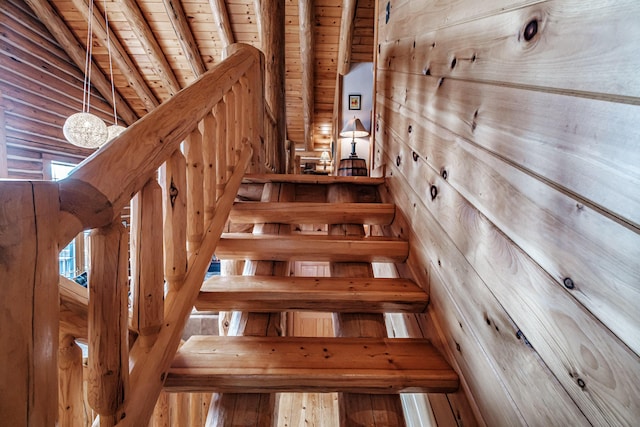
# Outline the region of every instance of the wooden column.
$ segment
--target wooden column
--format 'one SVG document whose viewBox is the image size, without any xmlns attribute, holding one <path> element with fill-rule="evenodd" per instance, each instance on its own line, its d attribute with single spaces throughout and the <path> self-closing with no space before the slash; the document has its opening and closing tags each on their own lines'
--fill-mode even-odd
<svg viewBox="0 0 640 427">
<path fill-rule="evenodd" d="M 116 425 L 115 413 L 124 401 L 127 391 L 129 371 L 127 310 L 128 298 L 128 244 L 126 231 L 118 220 L 111 225 L 93 230 L 90 236 L 91 248 L 91 269 L 89 275 L 89 377 L 87 394 L 90 406 L 100 415 L 100 427 Z"/>
<path fill-rule="evenodd" d="M 59 216 L 59 200 L 57 183 L 48 182 L 0 182 L 0 277 L 2 297 L 0 301 L 0 406 L 0 420 L 4 426 L 54 426 L 58 415 L 57 385 L 58 323 L 59 308 L 58 281 L 58 259 L 57 230 L 51 223 Z"/>
<path fill-rule="evenodd" d="M 285 35 L 284 31 L 285 15 L 284 0 L 261 1 L 262 32 L 261 36 L 262 44 L 262 49 L 265 55 L 266 66 L 265 83 L 265 99 L 276 120 L 276 161 L 274 166 L 278 172 L 283 172 L 282 168 L 286 164 L 284 143 L 286 131 L 286 112 L 284 86 L 285 57 L 284 53 Z"/>
<path fill-rule="evenodd" d="M 315 69 L 314 64 L 314 39 L 313 34 L 314 28 L 313 23 L 314 21 L 313 16 L 314 0 L 299 0 L 300 51 L 301 58 L 302 78 L 302 99 L 304 123 L 304 136 L 305 150 L 312 151 L 314 147 L 313 135 L 314 115 L 314 73 Z"/>
<path fill-rule="evenodd" d="M 58 395 L 59 399 L 58 424 L 61 427 L 73 427 L 86 425 L 86 409 L 84 405 L 83 388 L 83 362 L 82 351 L 72 335 L 65 335 L 60 338 L 58 357 Z"/>
<path fill-rule="evenodd" d="M 339 394 L 340 417 L 340 426 L 365 425 L 405 426 L 401 401 L 399 395 L 373 395 L 343 393 Z M 383 314 L 362 313 L 348 314 L 340 313 L 334 313 L 334 328 L 337 337 L 387 337 Z M 373 271 L 370 263 L 330 263 L 331 277 L 373 277 Z M 329 226 L 329 234 L 339 236 L 364 236 L 364 230 L 361 225 L 347 224 Z M 327 198 L 329 202 L 356 202 L 348 188 L 332 185 L 328 190 Z"/>
<path fill-rule="evenodd" d="M 6 137 L 6 128 L 5 113 L 4 102 L 2 97 L 2 93 L 0 90 L 0 178 L 8 178 L 8 167 Z"/>
</svg>

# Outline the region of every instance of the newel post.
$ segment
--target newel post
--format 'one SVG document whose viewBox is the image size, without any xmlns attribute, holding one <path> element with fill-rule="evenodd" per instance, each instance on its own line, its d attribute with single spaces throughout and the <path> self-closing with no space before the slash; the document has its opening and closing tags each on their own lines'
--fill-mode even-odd
<svg viewBox="0 0 640 427">
<path fill-rule="evenodd" d="M 58 280 L 58 240 L 56 223 L 59 213 L 58 185 L 51 182 L 0 182 L 0 397 L 0 421 L 5 426 L 55 426 L 58 410 L 57 397 L 58 393 L 57 374 L 59 301 Z"/>
</svg>

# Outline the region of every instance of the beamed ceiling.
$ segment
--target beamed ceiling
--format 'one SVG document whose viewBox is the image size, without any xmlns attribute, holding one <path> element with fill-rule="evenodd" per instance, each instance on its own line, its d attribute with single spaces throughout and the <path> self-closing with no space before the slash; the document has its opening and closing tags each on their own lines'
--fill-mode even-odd
<svg viewBox="0 0 640 427">
<path fill-rule="evenodd" d="M 108 44 L 110 45 L 118 113 L 124 123 L 130 124 L 185 87 L 223 58 L 224 48 L 234 42 L 248 43 L 257 47 L 261 46 L 260 26 L 262 21 L 260 0 L 95 0 L 92 30 L 93 59 L 99 70 L 92 73 L 92 86 L 103 96 L 94 105 L 108 111 L 110 103 L 109 68 Z M 374 0 L 285 0 L 285 83 L 287 138 L 308 151 L 321 151 L 327 148 L 331 140 L 330 134 L 336 91 L 341 33 L 351 35 L 350 63 L 372 61 L 374 46 Z M 82 70 L 87 42 L 89 10 L 88 0 L 24 0 L 35 16 L 48 30 L 74 63 Z M 310 59 L 313 65 L 313 87 L 312 138 L 305 144 L 303 105 L 303 63 Z M 301 46 L 301 19 L 303 28 L 311 28 L 311 57 L 303 57 Z M 311 6 L 310 13 L 300 14 L 300 4 Z M 356 10 L 354 20 L 348 20 L 350 6 Z"/>
</svg>

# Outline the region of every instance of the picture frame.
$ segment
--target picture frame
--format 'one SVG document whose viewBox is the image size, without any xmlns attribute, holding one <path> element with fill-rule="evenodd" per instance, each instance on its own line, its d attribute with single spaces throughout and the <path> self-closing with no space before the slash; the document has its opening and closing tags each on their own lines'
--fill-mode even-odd
<svg viewBox="0 0 640 427">
<path fill-rule="evenodd" d="M 351 110 L 360 110 L 361 108 L 361 95 L 359 94 L 349 94 L 349 104 L 348 109 Z"/>
</svg>

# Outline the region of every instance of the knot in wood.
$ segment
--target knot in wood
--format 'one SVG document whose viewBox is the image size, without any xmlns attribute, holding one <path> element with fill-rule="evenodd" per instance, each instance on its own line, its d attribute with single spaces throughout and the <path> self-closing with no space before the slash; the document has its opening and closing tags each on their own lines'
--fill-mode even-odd
<svg viewBox="0 0 640 427">
<path fill-rule="evenodd" d="M 526 25 L 523 34 L 524 39 L 528 42 L 532 40 L 536 35 L 538 31 L 538 21 L 537 19 L 533 19 Z"/>
</svg>

